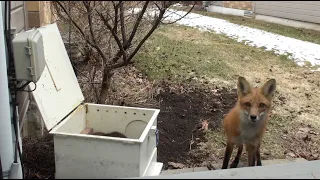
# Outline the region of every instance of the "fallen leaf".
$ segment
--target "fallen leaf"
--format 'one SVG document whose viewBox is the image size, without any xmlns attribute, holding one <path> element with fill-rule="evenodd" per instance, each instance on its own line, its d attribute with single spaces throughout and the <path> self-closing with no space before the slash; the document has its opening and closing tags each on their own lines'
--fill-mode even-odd
<svg viewBox="0 0 320 180">
<path fill-rule="evenodd" d="M 208 127 L 209 123 L 208 120 L 204 120 L 202 123 L 202 125 L 201 129 L 205 131 L 204 132 L 208 131 Z"/>
</svg>

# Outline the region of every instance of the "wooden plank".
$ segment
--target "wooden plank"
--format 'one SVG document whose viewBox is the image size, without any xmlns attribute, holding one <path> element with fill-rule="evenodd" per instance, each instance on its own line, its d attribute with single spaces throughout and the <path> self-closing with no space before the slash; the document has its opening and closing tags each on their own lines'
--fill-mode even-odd
<svg viewBox="0 0 320 180">
<path fill-rule="evenodd" d="M 316 23 L 320 23 L 320 17 L 311 16 L 307 15 L 299 15 L 292 13 L 287 13 L 275 11 L 263 9 L 256 9 L 255 13 L 257 14 L 266 15 L 270 16 L 283 18 L 295 20 L 309 22 Z"/>
<path fill-rule="evenodd" d="M 298 15 L 305 15 L 309 16 L 320 17 L 320 11 L 317 10 L 315 10 L 319 8 L 320 10 L 320 7 L 315 7 L 315 9 L 314 10 L 302 9 L 288 7 L 284 7 L 268 5 L 260 4 L 262 5 L 256 6 L 256 12 L 259 12 L 261 10 L 267 10 L 281 12 L 286 13 L 290 13 Z"/>
<path fill-rule="evenodd" d="M 319 13 L 320 5 L 320 1 L 318 5 L 301 4 L 291 3 L 291 1 L 284 1 L 286 2 L 280 1 L 274 1 L 270 2 L 266 1 L 258 1 L 256 2 L 256 6 L 257 8 L 261 8 L 268 7 L 266 8 L 280 7 L 286 9 L 293 10 L 291 11 L 299 10 L 303 10 L 318 11 L 318 15 L 320 16 L 320 11 Z"/>
<path fill-rule="evenodd" d="M 26 1 L 26 7 L 27 11 L 37 12 L 42 10 L 44 6 L 45 2 L 46 1 Z"/>
<path fill-rule="evenodd" d="M 25 26 L 23 30 L 24 31 L 28 29 L 28 19 L 27 12 L 28 12 L 26 8 L 26 1 L 23 1 L 23 5 L 24 17 L 24 22 Z"/>
</svg>

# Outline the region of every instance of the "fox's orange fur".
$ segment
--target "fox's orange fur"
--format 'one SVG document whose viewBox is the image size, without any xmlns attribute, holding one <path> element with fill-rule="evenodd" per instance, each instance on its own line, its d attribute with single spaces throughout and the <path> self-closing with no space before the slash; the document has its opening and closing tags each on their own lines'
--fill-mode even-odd
<svg viewBox="0 0 320 180">
<path fill-rule="evenodd" d="M 236 156 L 230 167 L 233 168 L 237 167 L 243 150 L 243 145 L 245 145 L 248 155 L 248 166 L 254 166 L 256 165 L 261 166 L 260 150 L 260 146 L 262 138 L 266 130 L 266 127 L 269 120 L 269 114 L 271 109 L 273 96 L 276 90 L 276 82 L 274 78 L 268 81 L 260 88 L 252 88 L 245 78 L 239 76 L 237 85 L 238 91 L 238 98 L 237 102 L 235 106 L 225 117 L 223 121 L 223 126 L 227 139 L 227 145 L 224 158 L 222 169 L 226 169 L 228 166 L 231 154 L 235 145 L 239 148 Z"/>
</svg>

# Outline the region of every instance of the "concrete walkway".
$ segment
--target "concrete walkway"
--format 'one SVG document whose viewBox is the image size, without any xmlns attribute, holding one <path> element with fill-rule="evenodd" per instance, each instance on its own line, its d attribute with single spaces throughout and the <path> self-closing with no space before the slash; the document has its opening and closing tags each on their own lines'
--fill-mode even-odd
<svg viewBox="0 0 320 180">
<path fill-rule="evenodd" d="M 251 167 L 238 168 L 232 169 L 216 170 L 210 171 L 192 172 L 186 173 L 165 175 L 136 178 L 134 179 L 243 179 L 247 178 L 254 179 L 268 178 L 291 179 L 320 179 L 320 160 L 315 161 L 302 161 L 271 165 Z"/>
<path fill-rule="evenodd" d="M 194 168 L 175 169 L 164 170 L 159 174 L 162 175 L 167 175 L 185 173 L 194 172 L 205 171 L 209 171 L 207 167 L 196 167 Z M 294 162 L 298 162 L 307 161 L 306 159 L 302 158 L 297 158 L 293 159 L 278 159 L 266 160 L 262 160 L 262 165 L 265 166 L 273 165 L 278 164 L 282 164 Z M 212 164 L 212 168 L 213 166 L 215 170 L 217 170 L 221 169 L 222 164 L 222 160 L 220 163 Z M 238 168 L 247 167 L 247 161 L 240 161 L 238 165 Z"/>
</svg>

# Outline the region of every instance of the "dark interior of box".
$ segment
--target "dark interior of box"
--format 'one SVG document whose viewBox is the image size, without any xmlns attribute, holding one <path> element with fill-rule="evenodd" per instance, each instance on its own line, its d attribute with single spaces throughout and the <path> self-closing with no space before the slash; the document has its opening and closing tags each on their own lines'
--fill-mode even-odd
<svg viewBox="0 0 320 180">
<path fill-rule="evenodd" d="M 83 134 L 93 135 L 102 136 L 116 137 L 123 138 L 128 138 L 125 135 L 119 132 L 113 131 L 115 132 L 108 133 L 98 132 L 94 132 L 93 128 L 88 128 L 88 127 L 86 128 L 80 133 Z"/>
</svg>

